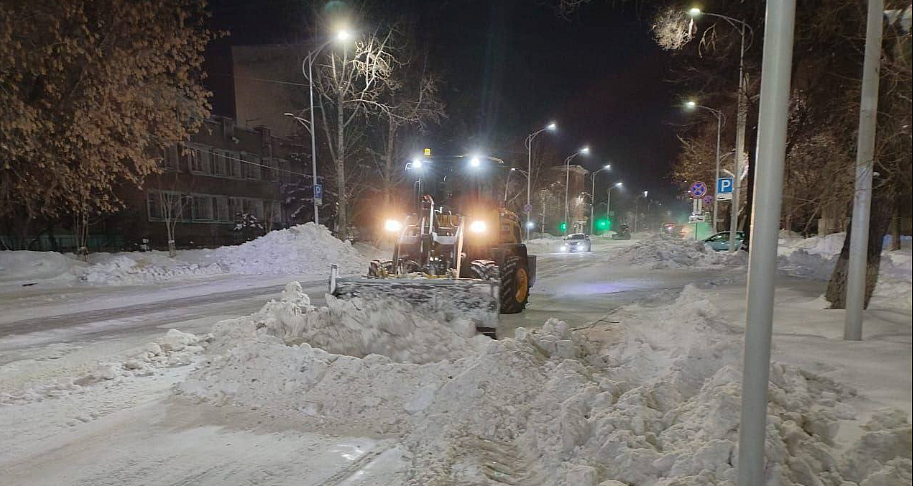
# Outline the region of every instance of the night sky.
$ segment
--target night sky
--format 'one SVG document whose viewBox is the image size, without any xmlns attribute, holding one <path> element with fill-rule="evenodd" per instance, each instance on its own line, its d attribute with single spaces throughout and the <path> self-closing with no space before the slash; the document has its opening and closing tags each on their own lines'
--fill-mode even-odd
<svg viewBox="0 0 913 486">
<path fill-rule="evenodd" d="M 667 205 L 673 203 L 676 192 L 667 174 L 679 148 L 672 123 L 682 119 L 675 105 L 678 97 L 665 80 L 670 67 L 670 57 L 655 44 L 648 25 L 652 12 L 637 3 L 595 0 L 564 19 L 556 14 L 551 0 L 392 0 L 376 3 L 376 7 L 415 19 L 420 43 L 428 48 L 435 69 L 442 73 L 446 83 L 443 93 L 450 117 L 437 132 L 429 134 L 429 146 L 445 146 L 453 142 L 447 125 L 467 127 L 461 136 L 465 149 L 520 140 L 550 120 L 556 120 L 561 128 L 557 134 L 542 134 L 535 142 L 557 144 L 558 151 L 567 155 L 588 143 L 593 155 L 579 158 L 574 161 L 591 169 L 612 163 L 613 173 L 600 175 L 598 194 L 604 194 L 605 184 L 623 179 L 628 195 L 645 190 Z M 313 5 L 299 0 L 212 0 L 213 27 L 231 31 L 231 35 L 215 44 L 208 55 L 217 59 L 229 45 L 288 43 L 306 41 Z M 211 82 L 218 113 L 223 94 L 216 75 Z M 519 154 L 492 154 L 508 160 L 519 158 Z"/>
</svg>

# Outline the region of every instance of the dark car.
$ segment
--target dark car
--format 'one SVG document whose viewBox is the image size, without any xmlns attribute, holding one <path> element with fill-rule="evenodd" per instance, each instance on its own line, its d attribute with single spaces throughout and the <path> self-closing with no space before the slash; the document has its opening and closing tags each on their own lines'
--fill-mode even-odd
<svg viewBox="0 0 913 486">
<path fill-rule="evenodd" d="M 567 235 L 558 249 L 563 252 L 590 252 L 592 247 L 591 241 L 588 235 L 581 233 Z"/>
<path fill-rule="evenodd" d="M 631 233 L 628 225 L 624 224 L 625 225 L 621 225 L 619 229 L 615 231 L 615 232 L 612 236 L 613 240 L 631 240 Z"/>
<path fill-rule="evenodd" d="M 728 251 L 729 249 L 730 231 L 723 231 L 705 239 L 704 242 L 711 246 L 712 249 L 716 251 Z M 735 243 L 741 249 L 747 251 L 748 242 L 744 233 L 740 231 L 736 233 Z"/>
</svg>

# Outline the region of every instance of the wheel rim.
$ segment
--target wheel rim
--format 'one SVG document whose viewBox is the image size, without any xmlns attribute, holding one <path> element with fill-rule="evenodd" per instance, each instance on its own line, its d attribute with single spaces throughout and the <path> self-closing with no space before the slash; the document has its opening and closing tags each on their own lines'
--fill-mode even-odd
<svg viewBox="0 0 913 486">
<path fill-rule="evenodd" d="M 516 282 L 517 286 L 516 293 L 516 300 L 520 303 L 525 302 L 528 292 L 528 278 L 526 270 L 523 268 L 518 268 L 516 275 Z"/>
</svg>

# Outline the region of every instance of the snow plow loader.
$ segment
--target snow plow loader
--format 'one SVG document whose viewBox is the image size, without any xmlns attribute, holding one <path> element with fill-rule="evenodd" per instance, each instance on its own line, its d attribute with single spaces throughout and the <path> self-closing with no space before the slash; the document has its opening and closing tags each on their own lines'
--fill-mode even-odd
<svg viewBox="0 0 913 486">
<path fill-rule="evenodd" d="M 427 157 L 413 159 L 407 166 L 407 173 L 414 177 L 412 207 L 409 216 L 385 220 L 384 228 L 395 235 L 392 259 L 372 261 L 365 277 L 340 277 L 334 267 L 330 279 L 330 294 L 340 298 L 392 299 L 415 307 L 418 312 L 437 316 L 449 322 L 459 319 L 469 319 L 479 332 L 495 338 L 499 333 L 499 314 L 521 313 L 527 305 L 530 289 L 535 282 L 536 257 L 529 254 L 521 236 L 521 223 L 516 214 L 503 207 L 503 201 L 497 197 L 504 189 L 497 189 L 499 176 L 507 170 L 500 159 L 462 156 L 431 159 Z"/>
</svg>

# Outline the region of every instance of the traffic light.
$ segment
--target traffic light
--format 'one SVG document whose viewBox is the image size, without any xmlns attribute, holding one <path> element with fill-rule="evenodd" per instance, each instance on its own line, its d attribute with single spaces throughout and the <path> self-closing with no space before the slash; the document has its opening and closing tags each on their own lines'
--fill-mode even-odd
<svg viewBox="0 0 913 486">
<path fill-rule="evenodd" d="M 600 231 L 606 231 L 610 229 L 611 227 L 611 221 L 607 219 L 599 219 L 595 221 L 595 223 L 596 229 Z"/>
<path fill-rule="evenodd" d="M 558 226 L 559 231 L 564 232 L 567 230 L 567 223 L 565 222 L 561 222 Z"/>
</svg>

